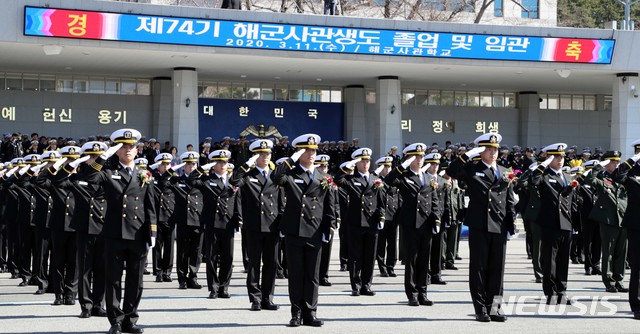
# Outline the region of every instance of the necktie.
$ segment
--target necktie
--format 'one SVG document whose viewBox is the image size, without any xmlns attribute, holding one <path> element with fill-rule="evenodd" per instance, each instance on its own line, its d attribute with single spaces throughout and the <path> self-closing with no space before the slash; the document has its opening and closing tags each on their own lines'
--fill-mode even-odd
<svg viewBox="0 0 640 334">
<path fill-rule="evenodd" d="M 424 178 L 421 172 L 419 175 L 419 176 L 421 183 L 422 186 L 424 186 L 425 182 L 424 183 Z"/>
<path fill-rule="evenodd" d="M 313 180 L 313 175 L 311 171 L 309 170 L 307 170 L 307 173 L 310 181 Z"/>
<path fill-rule="evenodd" d="M 566 186 L 567 186 L 567 182 L 562 173 L 561 171 L 560 173 L 558 173 L 559 176 L 563 182 L 563 185 Z"/>
<path fill-rule="evenodd" d="M 132 177 L 133 171 L 131 167 L 126 167 L 126 170 L 130 177 L 131 175 Z"/>
</svg>

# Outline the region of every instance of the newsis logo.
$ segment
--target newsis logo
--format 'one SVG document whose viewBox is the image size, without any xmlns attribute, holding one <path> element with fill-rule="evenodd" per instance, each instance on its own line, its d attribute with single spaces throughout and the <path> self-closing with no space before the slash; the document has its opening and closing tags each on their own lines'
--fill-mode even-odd
<svg viewBox="0 0 640 334">
<path fill-rule="evenodd" d="M 537 296 L 509 296 L 506 300 L 499 296 L 495 297 L 490 313 L 492 315 L 498 314 L 498 308 L 504 315 L 551 315 L 582 316 L 586 315 L 595 316 L 611 316 L 617 314 L 618 308 L 612 301 L 621 300 L 621 297 L 613 296 L 572 296 L 570 305 L 567 305 L 567 299 L 557 300 L 554 298 L 553 302 L 548 306 L 546 296 Z"/>
</svg>

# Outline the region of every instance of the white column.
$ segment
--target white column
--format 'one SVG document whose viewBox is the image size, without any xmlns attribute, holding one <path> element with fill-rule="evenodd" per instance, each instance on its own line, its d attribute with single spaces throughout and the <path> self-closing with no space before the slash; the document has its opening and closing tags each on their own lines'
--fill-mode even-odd
<svg viewBox="0 0 640 334">
<path fill-rule="evenodd" d="M 640 138 L 640 99 L 638 96 L 640 93 L 640 81 L 637 73 L 618 73 L 614 81 L 613 86 L 611 123 L 611 150 L 621 150 L 623 159 L 630 157 L 634 153 L 631 143 L 635 140 Z"/>
<path fill-rule="evenodd" d="M 376 105 L 377 113 L 374 118 L 375 122 L 375 126 L 372 130 L 373 134 L 374 144 L 372 148 L 379 156 L 385 155 L 392 146 L 397 146 L 401 149 L 403 146 L 403 139 L 401 127 L 402 112 L 401 95 L 401 84 L 398 76 L 382 76 L 378 78 L 376 86 Z"/>
<path fill-rule="evenodd" d="M 520 145 L 524 147 L 540 147 L 547 144 L 542 142 L 542 139 L 540 135 L 540 104 L 539 100 L 540 98 L 537 92 L 520 92 L 518 101 L 520 125 L 518 140 Z"/>
<path fill-rule="evenodd" d="M 177 147 L 179 154 L 186 151 L 186 146 L 191 143 L 196 150 L 199 144 L 198 121 L 198 99 L 197 72 L 195 68 L 183 67 L 174 68 L 172 81 L 173 89 L 173 111 L 171 129 L 171 141 L 173 145 Z"/>
<path fill-rule="evenodd" d="M 170 77 L 158 77 L 153 79 L 152 84 L 153 116 L 152 133 L 147 135 L 147 137 L 155 137 L 162 145 L 166 140 L 171 140 L 171 131 L 173 108 L 173 96 L 172 81 Z"/>
<path fill-rule="evenodd" d="M 372 140 L 367 131 L 365 114 L 366 112 L 365 87 L 361 85 L 351 85 L 344 88 L 344 138 L 347 142 L 354 138 L 360 138 L 360 145 L 371 145 Z"/>
</svg>

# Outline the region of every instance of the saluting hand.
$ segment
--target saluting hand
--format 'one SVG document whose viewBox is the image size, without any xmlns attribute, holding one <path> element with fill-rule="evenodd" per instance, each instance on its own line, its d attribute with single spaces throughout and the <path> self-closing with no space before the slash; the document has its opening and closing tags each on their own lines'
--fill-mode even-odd
<svg viewBox="0 0 640 334">
<path fill-rule="evenodd" d="M 69 163 L 68 166 L 75 169 L 76 168 L 82 163 L 90 159 L 91 158 L 89 155 L 85 155 L 85 156 L 75 160 Z"/>
<path fill-rule="evenodd" d="M 374 172 L 375 175 L 379 175 L 382 170 L 383 170 L 385 166 L 384 165 L 380 165 Z"/>
<path fill-rule="evenodd" d="M 630 158 L 635 162 L 638 162 L 636 161 L 640 160 L 640 153 L 634 155 Z"/>
<path fill-rule="evenodd" d="M 428 163 L 426 164 L 421 168 L 421 172 L 423 172 L 423 173 L 427 171 L 431 165 L 432 164 Z"/>
<path fill-rule="evenodd" d="M 551 162 L 554 158 L 553 155 L 550 155 L 545 161 L 540 164 L 540 165 L 544 167 L 542 168 L 547 168 Z"/>
<path fill-rule="evenodd" d="M 202 169 L 205 170 L 209 170 L 217 163 L 215 162 L 211 163 L 209 163 L 201 166 Z"/>
<path fill-rule="evenodd" d="M 600 161 L 598 164 L 603 167 L 610 163 L 610 160 L 602 160 L 604 161 Z"/>
<path fill-rule="evenodd" d="M 404 168 L 402 169 L 407 169 L 416 158 L 415 154 L 414 156 L 413 154 L 412 156 L 406 159 L 401 165 Z"/>
<path fill-rule="evenodd" d="M 68 159 L 67 156 L 56 161 L 52 166 L 54 170 L 58 170 Z"/>
<path fill-rule="evenodd" d="M 160 161 L 158 162 L 157 162 L 149 166 L 150 169 L 154 170 L 158 168 L 161 163 L 162 165 L 162 162 Z"/>
<path fill-rule="evenodd" d="M 295 163 L 305 151 L 305 149 L 301 149 L 297 151 L 291 156 L 291 158 Z"/>
<path fill-rule="evenodd" d="M 245 162 L 250 167 L 254 166 L 257 159 L 258 159 L 259 155 L 260 154 L 255 154 Z"/>
<path fill-rule="evenodd" d="M 486 148 L 485 146 L 478 146 L 480 147 L 476 147 L 466 152 L 465 155 L 470 159 L 471 159 L 480 155 Z"/>
</svg>

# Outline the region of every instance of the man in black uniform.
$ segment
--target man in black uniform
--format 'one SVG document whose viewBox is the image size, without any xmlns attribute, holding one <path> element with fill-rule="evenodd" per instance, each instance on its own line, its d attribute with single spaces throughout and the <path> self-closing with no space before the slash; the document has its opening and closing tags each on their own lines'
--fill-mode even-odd
<svg viewBox="0 0 640 334">
<path fill-rule="evenodd" d="M 141 137 L 140 132 L 134 129 L 120 129 L 111 134 L 111 141 L 118 144 L 108 149 L 87 167 L 86 182 L 101 185 L 104 191 L 107 204 L 103 234 L 105 239 L 106 279 L 106 298 L 107 314 L 111 326 L 109 334 L 130 333 L 142 333 L 143 329 L 137 326 L 138 316 L 137 309 L 142 296 L 144 266 L 146 262 L 149 246 L 153 247 L 155 242 L 156 226 L 154 191 L 150 173 L 135 167 L 134 162 L 137 151 L 135 144 Z M 114 169 L 102 171 L 102 166 L 112 154 L 117 154 L 118 162 Z M 120 308 L 123 269 L 127 270 L 123 306 Z"/>
<path fill-rule="evenodd" d="M 477 137 L 474 142 L 477 147 L 468 151 L 452 161 L 446 172 L 453 177 L 464 182 L 467 186 L 469 201 L 464 223 L 469 227 L 469 246 L 470 250 L 469 285 L 477 322 L 503 322 L 507 320 L 506 316 L 501 313 L 500 307 L 503 290 L 506 249 L 507 233 L 515 234 L 514 228 L 515 216 L 515 199 L 511 180 L 505 177 L 506 168 L 497 165 L 498 146 L 502 138 L 499 134 L 488 133 Z M 473 163 L 471 159 L 480 156 L 480 161 Z"/>
<path fill-rule="evenodd" d="M 172 154 L 164 152 L 157 155 L 154 159 L 155 163 L 151 166 L 154 186 L 156 187 L 155 195 L 156 195 L 155 201 L 157 212 L 157 231 L 156 244 L 152 252 L 152 260 L 153 268 L 156 274 L 156 282 L 172 282 L 171 274 L 173 267 L 173 254 L 175 238 L 175 222 L 174 211 L 176 203 L 174 194 L 170 180 L 173 175 L 169 172 L 173 158 Z"/>
<path fill-rule="evenodd" d="M 322 326 L 323 322 L 316 317 L 318 294 L 319 269 L 323 235 L 327 239 L 335 219 L 335 212 L 334 208 L 335 198 L 335 184 L 328 182 L 327 175 L 319 171 L 314 170 L 314 164 L 319 136 L 314 134 L 304 134 L 293 140 L 292 145 L 299 150 L 282 164 L 278 166 L 271 176 L 273 181 L 284 188 L 286 193 L 286 203 L 280 226 L 281 231 L 285 234 L 286 254 L 289 271 L 289 293 L 292 317 L 289 326 L 296 327 L 302 324 L 317 327 Z"/>
<path fill-rule="evenodd" d="M 572 180 L 570 175 L 561 171 L 564 164 L 565 150 L 568 146 L 562 142 L 544 147 L 542 151 L 546 153 L 547 159 L 538 166 L 533 172 L 531 179 L 532 184 L 538 187 L 540 194 L 540 210 L 537 223 L 541 226 L 541 254 L 543 274 L 543 288 L 548 304 L 555 303 L 554 296 L 557 296 L 557 302 L 570 304 L 571 300 L 566 295 L 569 259 L 570 255 L 572 226 L 571 217 L 573 194 Z"/>
<path fill-rule="evenodd" d="M 398 239 L 399 209 L 401 201 L 400 193 L 398 188 L 386 186 L 386 201 L 385 220 L 384 227 L 378 232 L 378 241 L 376 258 L 381 277 L 396 277 L 395 268 L 398 256 L 397 251 Z M 386 156 L 378 159 L 376 163 L 379 167 L 373 172 L 383 180 L 393 168 L 394 156 Z"/>
<path fill-rule="evenodd" d="M 403 241 L 406 253 L 405 259 L 405 276 L 404 280 L 405 292 L 410 306 L 416 306 L 423 305 L 430 306 L 434 303 L 427 298 L 427 281 L 432 237 L 435 226 L 440 223 L 441 214 L 436 191 L 422 169 L 424 162 L 424 156 L 427 146 L 423 143 L 414 143 L 404 148 L 403 153 L 407 159 L 389 173 L 383 181 L 389 186 L 399 188 L 402 199 L 402 206 L 400 210 L 400 221 L 402 225 Z"/>
<path fill-rule="evenodd" d="M 269 140 L 260 139 L 253 142 L 249 148 L 254 155 L 234 172 L 230 181 L 232 185 L 240 188 L 242 197 L 242 214 L 244 235 L 247 239 L 248 271 L 246 283 L 250 301 L 252 303 L 251 310 L 258 311 L 262 309 L 271 310 L 276 310 L 280 307 L 273 303 L 279 242 L 278 215 L 280 208 L 280 203 L 278 193 L 279 187 L 270 179 L 271 169 L 271 151 L 274 143 Z M 260 266 L 262 260 L 262 279 L 260 282 Z"/>
<path fill-rule="evenodd" d="M 590 184 L 586 183 L 584 173 L 577 176 L 577 180 L 579 184 L 576 196 L 580 196 L 580 207 L 581 227 L 584 251 L 584 257 L 585 275 L 601 275 L 600 265 L 601 251 L 602 246 L 601 242 L 600 227 L 598 222 L 588 218 L 598 198 L 598 195 Z M 585 173 L 593 168 L 598 164 L 598 160 L 589 160 L 583 163 Z"/>
</svg>

